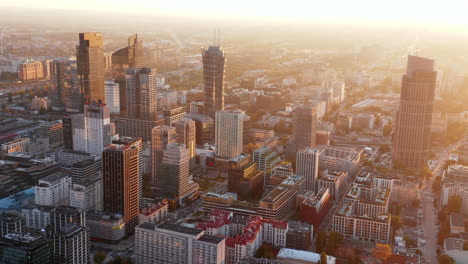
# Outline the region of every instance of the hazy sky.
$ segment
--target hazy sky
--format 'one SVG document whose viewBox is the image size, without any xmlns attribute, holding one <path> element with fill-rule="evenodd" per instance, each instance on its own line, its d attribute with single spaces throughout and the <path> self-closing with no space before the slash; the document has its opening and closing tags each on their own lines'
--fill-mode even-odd
<svg viewBox="0 0 468 264">
<path fill-rule="evenodd" d="M 273 19 L 293 21 L 316 20 L 354 21 L 364 23 L 371 21 L 382 22 L 405 23 L 409 22 L 428 23 L 442 25 L 455 25 L 464 26 L 468 25 L 468 2 L 463 0 L 350 0 L 217 0 L 0 0 L 0 8 L 11 7 L 17 7 L 71 9 L 141 13 L 147 13 L 192 16 L 229 18 L 230 17 L 242 18 Z"/>
</svg>

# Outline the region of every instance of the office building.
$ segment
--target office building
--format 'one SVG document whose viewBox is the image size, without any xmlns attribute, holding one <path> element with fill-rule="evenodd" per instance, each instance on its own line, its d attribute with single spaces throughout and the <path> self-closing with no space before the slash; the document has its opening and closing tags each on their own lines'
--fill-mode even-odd
<svg viewBox="0 0 468 264">
<path fill-rule="evenodd" d="M 258 200 L 263 193 L 264 182 L 263 171 L 257 170 L 257 164 L 251 162 L 235 168 L 230 168 L 228 172 L 228 191 L 237 194 L 239 200 Z"/>
<path fill-rule="evenodd" d="M 127 92 L 126 95 L 127 103 L 126 101 L 128 117 L 134 119 L 153 120 L 154 122 L 157 118 L 157 100 L 156 69 L 152 68 L 130 68 L 126 70 L 125 80 L 126 78 L 126 88 Z"/>
<path fill-rule="evenodd" d="M 104 151 L 102 157 L 103 184 L 104 188 L 104 211 L 111 213 L 117 213 L 122 214 L 127 225 L 127 232 L 133 232 L 133 230 L 138 223 L 138 215 L 140 207 L 141 177 L 141 139 L 134 139 L 130 144 L 110 144 Z"/>
<path fill-rule="evenodd" d="M 301 209 L 301 221 L 311 224 L 316 228 L 319 228 L 323 220 L 328 213 L 332 205 L 331 202 L 331 197 L 330 192 L 328 188 L 323 187 L 318 189 L 317 193 L 313 192 L 306 192 L 303 199 L 301 205 L 300 203 Z"/>
<path fill-rule="evenodd" d="M 277 259 L 280 263 L 297 264 L 301 264 L 305 263 L 316 264 L 321 263 L 320 258 L 321 260 L 321 254 L 308 251 L 292 249 L 288 248 L 281 248 L 277 255 Z M 336 264 L 336 258 L 332 256 L 327 256 L 326 264 Z"/>
<path fill-rule="evenodd" d="M 73 121 L 72 125 L 73 127 L 73 150 L 88 153 L 94 155 L 100 155 L 104 148 L 106 146 L 110 144 L 114 133 L 114 129 L 113 124 L 110 123 L 110 114 L 109 107 L 101 103 L 91 103 L 84 106 L 85 115 Z"/>
<path fill-rule="evenodd" d="M 297 221 L 288 221 L 288 230 L 286 236 L 286 247 L 294 249 L 305 250 L 309 249 L 312 244 L 313 238 L 313 229 L 314 227 L 310 224 Z"/>
<path fill-rule="evenodd" d="M 153 169 L 152 176 L 152 182 L 155 186 L 159 184 L 159 177 L 160 165 L 162 161 L 163 157 L 164 149 L 165 151 L 167 145 L 172 143 L 176 143 L 177 137 L 176 128 L 171 126 L 158 126 L 153 128 L 152 133 L 152 171 Z"/>
<path fill-rule="evenodd" d="M 56 106 L 60 109 L 64 107 L 67 112 L 79 112 L 82 107 L 84 103 L 82 100 L 81 85 L 77 70 L 77 64 L 76 60 L 72 59 L 57 59 L 52 62 L 52 68 L 54 72 L 54 78 L 56 82 L 56 94 L 55 101 L 52 107 Z"/>
<path fill-rule="evenodd" d="M 9 233 L 4 237 L 0 239 L 0 263 L 17 264 L 34 264 L 38 263 L 45 264 L 51 263 L 49 253 L 49 241 L 43 237 L 39 235 L 35 235 L 27 233 Z"/>
<path fill-rule="evenodd" d="M 358 173 L 359 169 L 359 165 L 361 154 L 363 153 L 363 149 L 358 149 L 346 147 L 330 146 L 319 146 L 320 151 L 319 162 L 319 166 L 320 170 L 326 170 L 326 169 L 334 171 L 343 171 L 348 172 L 350 177 L 354 177 Z"/>
<path fill-rule="evenodd" d="M 98 240 L 102 240 L 110 242 L 117 242 L 125 237 L 126 233 L 126 223 L 123 216 L 120 214 L 109 214 L 105 212 L 95 211 L 88 211 L 86 215 L 86 225 L 89 230 L 90 237 Z"/>
<path fill-rule="evenodd" d="M 33 62 L 22 64 L 19 65 L 18 77 L 20 81 L 27 81 L 45 79 L 44 71 L 44 67 L 42 62 L 36 61 L 38 62 Z"/>
<path fill-rule="evenodd" d="M 219 157 L 228 159 L 233 158 L 238 156 L 242 153 L 243 147 L 243 118 L 244 114 L 242 111 L 236 110 L 231 111 L 227 110 L 216 111 L 215 131 L 215 135 L 216 155 Z"/>
<path fill-rule="evenodd" d="M 24 216 L 25 220 L 25 224 L 27 228 L 31 229 L 40 230 L 44 229 L 49 225 L 50 221 L 50 213 L 53 209 L 55 207 L 51 206 L 45 206 L 33 204 L 29 204 L 24 206 L 21 210 L 21 214 Z"/>
<path fill-rule="evenodd" d="M 225 264 L 226 245 L 225 238 L 206 234 L 203 230 L 166 223 L 158 225 L 153 223 L 143 223 L 136 228 L 135 237 L 135 257 L 136 263 L 147 264 Z"/>
<path fill-rule="evenodd" d="M 267 146 L 263 146 L 253 151 L 253 160 L 257 165 L 258 170 L 263 171 L 264 179 L 264 189 L 270 185 L 270 179 L 272 175 L 272 169 L 281 163 L 281 158 L 280 154 L 273 149 Z"/>
<path fill-rule="evenodd" d="M 100 160 L 96 160 L 89 158 L 91 159 L 84 159 L 75 163 L 72 164 L 70 170 L 70 175 L 73 183 L 80 183 L 84 180 L 95 178 L 96 175 L 100 175 L 101 173 L 101 162 Z"/>
<path fill-rule="evenodd" d="M 17 152 L 27 152 L 29 151 L 30 139 L 28 138 L 20 138 L 1 144 L 1 153 L 4 154 L 12 153 Z"/>
<path fill-rule="evenodd" d="M 349 176 L 348 178 L 349 173 L 342 171 L 338 171 L 326 169 L 320 172 L 320 176 L 316 181 L 316 190 L 319 190 L 323 188 L 328 189 L 332 198 L 339 201 L 344 194 L 348 187 Z"/>
<path fill-rule="evenodd" d="M 15 211 L 6 211 L 0 213 L 0 237 L 4 236 L 10 233 L 21 233 L 26 231 L 25 220 L 23 216 L 19 213 Z"/>
<path fill-rule="evenodd" d="M 299 105 L 295 107 L 293 114 L 293 139 L 296 149 L 297 150 L 301 150 L 307 147 L 312 147 L 312 148 L 316 146 L 316 125 L 317 119 L 316 110 L 315 106 L 309 105 Z"/>
<path fill-rule="evenodd" d="M 165 125 L 170 126 L 174 126 L 174 123 L 185 118 L 186 114 L 185 110 L 183 106 L 179 106 L 181 107 L 176 107 L 169 109 L 164 109 L 163 111 L 163 115 L 165 123 Z"/>
<path fill-rule="evenodd" d="M 158 223 L 162 222 L 168 215 L 168 211 L 169 207 L 168 203 L 165 199 L 163 201 L 155 203 L 153 203 L 143 207 L 140 211 L 139 218 L 139 224 L 141 224 L 145 222 Z"/>
<path fill-rule="evenodd" d="M 85 211 L 92 210 L 96 210 L 103 211 L 103 192 L 102 179 L 99 174 L 93 177 L 88 178 L 84 179 L 79 182 L 73 183 L 70 192 L 70 206 L 78 208 Z"/>
<path fill-rule="evenodd" d="M 40 179 L 35 187 L 35 203 L 39 205 L 55 206 L 62 205 L 68 205 L 69 201 L 70 192 L 71 186 L 71 179 L 69 175 L 65 173 L 61 172 L 55 172 L 55 173 Z"/>
<path fill-rule="evenodd" d="M 115 82 L 112 80 L 106 80 L 105 83 L 105 100 L 109 108 L 110 112 L 110 114 L 119 114 L 120 112 L 120 91 L 119 84 Z"/>
<path fill-rule="evenodd" d="M 214 141 L 214 119 L 206 115 L 197 113 L 189 113 L 188 112 L 187 117 L 192 119 L 195 123 L 196 131 L 196 145 L 202 145 L 206 143 L 213 143 Z"/>
<path fill-rule="evenodd" d="M 190 154 L 189 151 L 184 144 L 175 143 L 171 143 L 166 146 L 160 166 L 161 167 L 160 174 L 160 184 L 163 195 L 179 205 L 183 204 L 187 201 L 195 198 L 198 193 L 199 186 L 191 179 L 189 171 Z"/>
<path fill-rule="evenodd" d="M 151 120 L 136 119 L 130 118 L 122 118 L 118 117 L 120 118 L 115 118 L 110 121 L 115 124 L 116 132 L 119 136 L 130 137 L 141 137 L 144 143 L 152 140 L 152 129 L 157 126 L 164 124 L 163 120 L 159 120 L 155 121 Z"/>
<path fill-rule="evenodd" d="M 226 60 L 225 56 L 224 51 L 221 50 L 219 46 L 211 46 L 207 49 L 201 49 L 203 66 L 204 88 L 204 113 L 214 119 L 216 111 L 220 110 L 224 110 L 224 80 L 225 68 L 224 70 Z"/>
<path fill-rule="evenodd" d="M 306 180 L 306 190 L 315 191 L 315 183 L 318 177 L 319 158 L 320 154 L 319 149 L 309 148 L 311 147 L 306 147 L 306 148 L 298 151 L 296 161 L 296 174 L 303 176 Z"/>
<path fill-rule="evenodd" d="M 177 137 L 177 143 L 184 144 L 189 151 L 190 161 L 190 169 L 194 168 L 195 164 L 195 160 L 196 138 L 196 126 L 195 121 L 192 120 L 188 118 L 186 118 L 175 122 L 174 125 L 176 129 Z"/>
<path fill-rule="evenodd" d="M 95 32 L 79 33 L 79 44 L 77 47 L 77 64 L 78 74 L 81 85 L 81 91 L 86 102 L 99 102 L 106 103 L 105 99 L 104 84 L 104 74 L 105 66 L 103 48 L 103 38 L 102 33 Z"/>
<path fill-rule="evenodd" d="M 432 117 L 436 84 L 437 78 L 437 73 L 434 69 L 434 61 L 429 59 L 413 56 L 408 56 L 407 69 L 406 73 L 402 79 L 402 87 L 401 92 L 400 105 L 395 124 L 395 130 L 393 138 L 392 160 L 394 166 L 403 166 L 413 168 L 420 168 L 425 167 L 431 153 L 431 133 Z"/>
</svg>

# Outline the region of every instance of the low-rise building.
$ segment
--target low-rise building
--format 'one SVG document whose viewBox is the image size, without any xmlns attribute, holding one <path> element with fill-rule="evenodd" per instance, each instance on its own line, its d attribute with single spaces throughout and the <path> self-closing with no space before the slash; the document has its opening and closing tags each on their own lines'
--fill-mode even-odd
<svg viewBox="0 0 468 264">
<path fill-rule="evenodd" d="M 167 201 L 162 201 L 144 207 L 140 210 L 139 217 L 139 224 L 141 224 L 145 222 L 158 223 L 165 219 L 167 217 L 168 211 L 169 206 Z"/>
<path fill-rule="evenodd" d="M 90 237 L 98 241 L 102 240 L 107 241 L 118 241 L 124 238 L 126 234 L 126 224 L 122 215 L 118 214 L 109 214 L 104 212 L 92 211 L 88 211 L 86 215 L 86 225 L 89 230 Z"/>
</svg>

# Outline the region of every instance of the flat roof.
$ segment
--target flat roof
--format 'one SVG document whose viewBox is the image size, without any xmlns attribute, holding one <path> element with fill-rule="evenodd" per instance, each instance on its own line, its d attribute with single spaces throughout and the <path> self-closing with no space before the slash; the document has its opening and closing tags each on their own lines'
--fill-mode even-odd
<svg viewBox="0 0 468 264">
<path fill-rule="evenodd" d="M 206 234 L 202 236 L 197 240 L 204 242 L 215 244 L 218 244 L 224 240 L 225 238 L 220 236 L 206 235 Z"/>
<path fill-rule="evenodd" d="M 204 231 L 199 229 L 187 227 L 179 225 L 168 223 L 165 223 L 158 225 L 157 228 L 162 229 L 173 231 L 195 236 L 199 234 Z"/>
</svg>

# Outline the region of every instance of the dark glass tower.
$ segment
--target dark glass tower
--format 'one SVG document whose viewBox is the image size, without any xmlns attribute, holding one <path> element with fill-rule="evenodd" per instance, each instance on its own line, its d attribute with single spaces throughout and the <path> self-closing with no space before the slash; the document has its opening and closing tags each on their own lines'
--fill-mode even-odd
<svg viewBox="0 0 468 264">
<path fill-rule="evenodd" d="M 207 49 L 201 49 L 203 64 L 204 90 L 205 93 L 204 98 L 204 104 L 205 114 L 206 114 L 214 119 L 216 110 L 224 110 L 224 83 L 225 63 L 226 59 L 225 56 L 224 51 L 221 50 L 219 46 L 211 46 Z"/>
<path fill-rule="evenodd" d="M 406 73 L 402 78 L 402 85 L 399 112 L 398 110 L 393 142 L 393 149 L 392 158 L 394 166 L 399 165 L 412 168 L 423 168 L 427 163 L 431 150 L 431 129 L 433 108 L 436 84 L 437 73 L 434 69 L 434 61 L 429 59 L 415 56 L 408 56 L 407 69 Z"/>
<path fill-rule="evenodd" d="M 103 38 L 102 33 L 95 32 L 79 33 L 79 44 L 77 47 L 77 63 L 78 73 L 81 84 L 82 93 L 86 102 L 96 101 L 95 102 L 101 101 L 105 104 L 104 83 L 105 76 L 104 73 L 104 69 Z"/>
</svg>

